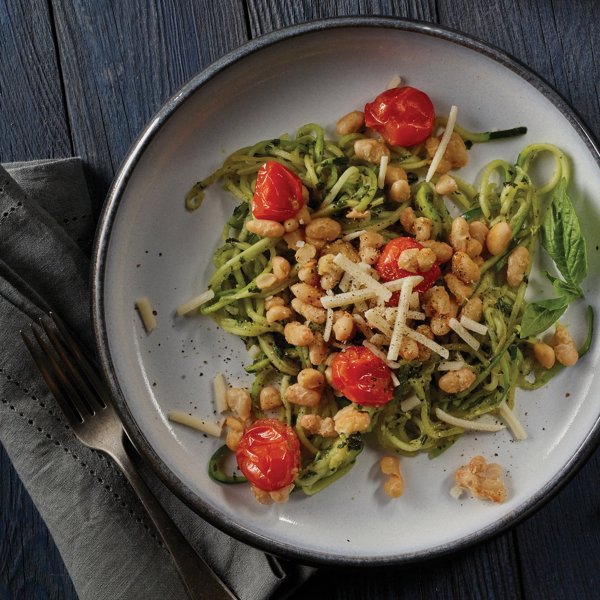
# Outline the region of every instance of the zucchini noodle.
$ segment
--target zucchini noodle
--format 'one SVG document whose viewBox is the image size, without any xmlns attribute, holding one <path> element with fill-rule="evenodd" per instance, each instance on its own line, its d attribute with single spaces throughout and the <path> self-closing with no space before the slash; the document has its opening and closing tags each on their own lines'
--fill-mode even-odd
<svg viewBox="0 0 600 600">
<path fill-rule="evenodd" d="M 412 148 L 391 147 L 388 169 L 402 166 L 410 183 L 410 199 L 400 203 L 392 201 L 378 185 L 379 164 L 356 157 L 353 144 L 365 136 L 357 132 L 329 141 L 320 125 L 312 123 L 301 127 L 295 135 L 265 140 L 233 152 L 216 172 L 196 184 L 185 199 L 188 210 L 199 208 L 206 188 L 217 181 L 239 201 L 223 232 L 223 242 L 213 255 L 215 270 L 207 286 L 215 295 L 196 310 L 213 319 L 226 331 L 240 337 L 248 348 L 254 347 L 253 362 L 244 368 L 256 378 L 251 392 L 254 414 L 263 416 L 259 401 L 260 391 L 266 384 L 279 386 L 283 403 L 278 418 L 294 428 L 305 453 L 295 485 L 311 495 L 349 471 L 363 447 L 363 437 L 372 434 L 383 447 L 410 456 L 424 451 L 435 458 L 467 431 L 459 424 L 491 414 L 502 422 L 502 415 L 514 407 L 517 387 L 532 389 L 546 383 L 560 368 L 545 370 L 531 357 L 535 339 L 520 337 L 529 272 L 539 241 L 544 211 L 552 193 L 563 179 L 568 185 L 571 169 L 564 152 L 549 143 L 532 144 L 523 149 L 514 164 L 498 158 L 484 167 L 477 185 L 455 177 L 457 189 L 445 197 L 436 192 L 437 173 L 430 184 L 423 180 L 431 159 L 423 145 Z M 483 253 L 479 263 L 480 279 L 470 287 L 470 302 L 481 302 L 481 333 L 471 332 L 479 347 L 474 349 L 451 329 L 436 335 L 436 340 L 449 354 L 448 360 L 473 373 L 472 383 L 455 393 L 443 390 L 438 383 L 448 369 L 439 370 L 441 356 L 433 351 L 421 352 L 417 361 L 398 358 L 393 399 L 382 407 L 369 407 L 370 430 L 333 437 L 308 432 L 300 423 L 309 414 L 329 419 L 350 402 L 326 386 L 319 406 L 309 407 L 290 402 L 286 393 L 302 369 L 313 366 L 323 373 L 327 367 L 323 360 L 313 362 L 308 348 L 290 345 L 283 334 L 285 323 L 267 318 L 270 297 L 278 296 L 287 307 L 295 296 L 289 287 L 297 283 L 301 265 L 296 264 L 297 238 L 262 238 L 247 229 L 258 170 L 266 161 L 277 161 L 297 176 L 308 191 L 308 208 L 312 218 L 331 217 L 341 225 L 341 234 L 335 244 L 349 244 L 358 255 L 359 237 L 340 239 L 357 231 L 378 232 L 386 240 L 415 234 L 400 218 L 409 207 L 416 218 L 423 217 L 431 222 L 431 239 L 448 243 L 453 221 L 448 207 L 453 203 L 468 222 L 478 221 L 490 228 L 501 222 L 509 224 L 512 239 L 497 255 Z M 351 345 L 371 344 L 363 335 L 371 330 L 388 343 L 394 323 L 385 322 L 385 314 L 373 310 L 371 322 L 364 314 L 365 307 L 377 309 L 377 299 L 343 306 L 344 310 L 355 313 L 363 326 L 354 330 Z M 521 283 L 512 287 L 507 284 L 506 269 L 510 253 L 518 246 L 526 248 L 530 258 Z M 477 143 L 524 134 L 524 127 L 497 132 L 471 133 L 457 124 L 455 130 L 468 148 Z M 292 267 L 287 277 L 265 291 L 258 286 L 261 276 L 271 273 L 275 257 L 285 257 Z M 549 179 L 536 187 L 532 173 L 537 157 L 541 155 L 551 158 L 555 166 Z M 308 323 L 313 334 L 323 334 L 325 321 Z M 328 352 L 336 352 L 345 347 L 331 335 Z M 442 274 L 450 272 L 450 263 L 442 266 Z M 402 402 L 413 395 L 415 402 Z M 341 293 L 337 285 L 331 292 Z"/>
</svg>

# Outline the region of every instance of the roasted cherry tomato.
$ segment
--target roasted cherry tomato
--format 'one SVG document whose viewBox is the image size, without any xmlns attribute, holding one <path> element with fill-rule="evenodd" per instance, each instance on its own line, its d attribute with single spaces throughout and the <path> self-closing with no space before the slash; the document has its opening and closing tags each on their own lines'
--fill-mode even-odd
<svg viewBox="0 0 600 600">
<path fill-rule="evenodd" d="M 273 419 L 262 419 L 254 422 L 245 432 L 236 449 L 236 457 L 239 468 L 251 484 L 264 491 L 274 491 L 289 485 L 294 481 L 300 465 L 300 448 L 298 438 L 291 427 Z"/>
<path fill-rule="evenodd" d="M 398 237 L 389 241 L 383 249 L 376 265 L 376 270 L 380 275 L 382 280 L 386 282 L 416 274 L 409 271 L 402 269 L 398 266 L 398 260 L 400 255 L 404 250 L 414 248 L 420 249 L 424 247 L 412 237 Z M 419 293 L 422 293 L 429 289 L 441 275 L 441 271 L 439 266 L 436 262 L 432 268 L 425 272 L 416 273 L 423 277 L 423 281 L 413 289 Z M 399 292 L 394 292 L 391 299 L 386 303 L 390 306 L 397 306 L 399 297 Z"/>
<path fill-rule="evenodd" d="M 421 143 L 431 136 L 435 121 L 435 112 L 434 107 L 428 95 L 417 89 L 409 86 L 387 89 L 377 96 L 371 103 L 367 103 L 365 107 L 365 125 L 380 133 L 391 146 L 411 146 Z"/>
<path fill-rule="evenodd" d="M 304 205 L 302 190 L 302 183 L 298 176 L 281 164 L 275 161 L 268 161 L 259 168 L 255 190 L 252 202 L 252 213 L 255 218 L 273 220 L 281 222 L 287 219 L 293 218 Z"/>
<path fill-rule="evenodd" d="M 393 393 L 393 386 L 390 368 L 386 365 L 384 361 L 367 348 L 363 346 L 352 346 L 335 356 L 331 364 L 333 386 L 347 398 L 355 403 L 370 406 L 384 405 L 392 399 Z"/>
</svg>

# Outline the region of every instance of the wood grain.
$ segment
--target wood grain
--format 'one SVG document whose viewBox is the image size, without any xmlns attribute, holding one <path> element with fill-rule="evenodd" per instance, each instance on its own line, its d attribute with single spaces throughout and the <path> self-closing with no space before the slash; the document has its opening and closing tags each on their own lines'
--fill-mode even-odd
<svg viewBox="0 0 600 600">
<path fill-rule="evenodd" d="M 175 3 L 158 1 L 132 0 L 125 2 L 113 2 L 89 0 L 52 0 L 74 152 L 88 162 L 93 183 L 95 204 L 99 208 L 115 172 L 131 144 L 151 117 L 174 92 L 193 75 L 225 53 L 247 41 L 243 6 L 241 0 L 197 0 Z"/>
<path fill-rule="evenodd" d="M 391 1 L 379 0 L 347 0 L 343 2 L 335 0 L 324 0 L 317 2 L 306 0 L 290 2 L 274 2 L 270 0 L 247 0 L 250 29 L 253 37 L 288 26 L 311 20 L 342 16 L 365 15 L 393 16 L 426 21 L 437 21 L 435 4 L 434 0 L 395 0 Z"/>
<path fill-rule="evenodd" d="M 326 598 L 330 600 L 354 599 L 366 600 L 432 598 L 439 600 L 461 600 L 465 598 L 484 598 L 488 600 L 517 600 L 522 597 L 518 577 L 518 566 L 508 538 L 504 536 L 439 560 L 403 567 L 391 567 L 372 569 L 322 569 L 300 590 L 293 596 L 292 600 L 300 600 L 306 598 Z"/>
<path fill-rule="evenodd" d="M 71 156 L 72 150 L 61 87 L 61 80 L 54 42 L 51 18 L 46 0 L 0 0 L 0 56 L 2 64 L 0 71 L 0 116 L 3 134 L 0 138 L 0 162 L 43 158 Z"/>
<path fill-rule="evenodd" d="M 571 483 L 545 507 L 519 526 L 516 531 L 519 553 L 523 564 L 522 573 L 523 588 L 531 598 L 534 594 L 555 600 L 569 600 L 573 598 L 591 598 L 600 585 L 600 491 L 598 480 L 600 469 L 600 452 L 596 452 Z"/>
<path fill-rule="evenodd" d="M 593 0 L 579 0 L 576 5 L 559 0 L 497 0 L 493 5 L 487 0 L 332 0 L 283 2 L 275 0 L 129 0 L 125 2 L 102 0 L 0 0 L 0 161 L 78 154 L 88 162 L 97 210 L 123 156 L 148 119 L 174 91 L 199 70 L 248 39 L 303 21 L 346 15 L 386 15 L 436 22 L 478 37 L 504 49 L 538 72 L 576 107 L 596 135 L 600 134 L 600 28 L 600 4 Z M 323 569 L 293 599 L 310 597 L 351 600 L 492 598 L 595 598 L 599 583 L 600 523 L 598 481 L 600 458 L 598 451 L 568 486 L 544 508 L 510 532 L 446 558 L 412 567 L 368 570 L 352 569 Z M 75 598 L 74 592 L 52 540 L 0 448 L 0 598 Z"/>
<path fill-rule="evenodd" d="M 29 496 L 23 487 L 3 448 L 0 444 L 0 596 L 1 600 L 45 598 L 49 600 L 76 600 L 76 595 L 70 579 L 55 545 Z"/>
</svg>

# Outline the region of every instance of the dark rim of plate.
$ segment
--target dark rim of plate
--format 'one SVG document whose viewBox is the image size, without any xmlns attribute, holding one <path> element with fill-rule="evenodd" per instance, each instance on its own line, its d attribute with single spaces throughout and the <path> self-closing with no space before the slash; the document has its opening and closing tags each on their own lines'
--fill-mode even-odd
<svg viewBox="0 0 600 600">
<path fill-rule="evenodd" d="M 392 18 L 364 17 L 360 16 L 325 19 L 285 28 L 252 40 L 213 63 L 187 83 L 165 103 L 134 142 L 113 182 L 103 209 L 95 244 L 92 269 L 92 316 L 97 347 L 104 374 L 112 390 L 117 409 L 134 444 L 166 485 L 192 509 L 225 532 L 245 542 L 271 553 L 293 559 L 305 564 L 371 566 L 416 562 L 441 556 L 469 546 L 498 534 L 520 522 L 542 506 L 570 480 L 592 452 L 600 435 L 600 415 L 578 449 L 565 466 L 550 482 L 509 514 L 486 528 L 452 542 L 443 544 L 421 551 L 374 558 L 314 551 L 300 548 L 258 534 L 226 519 L 224 515 L 211 507 L 176 477 L 152 447 L 130 412 L 116 376 L 109 347 L 103 298 L 107 254 L 113 225 L 118 213 L 120 201 L 138 161 L 157 132 L 186 99 L 220 72 L 239 60 L 267 47 L 295 37 L 336 28 L 387 28 L 422 34 L 463 46 L 488 57 L 517 74 L 543 94 L 559 109 L 582 139 L 600 166 L 600 154 L 597 144 L 577 113 L 548 83 L 520 62 L 503 51 L 487 43 L 448 28 L 421 22 Z"/>
</svg>

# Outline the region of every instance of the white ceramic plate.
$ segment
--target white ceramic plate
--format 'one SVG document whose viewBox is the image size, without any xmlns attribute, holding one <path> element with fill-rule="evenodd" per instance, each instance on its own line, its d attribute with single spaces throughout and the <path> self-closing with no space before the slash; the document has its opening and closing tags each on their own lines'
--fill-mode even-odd
<svg viewBox="0 0 600 600">
<path fill-rule="evenodd" d="M 528 514 L 563 483 L 592 447 L 600 411 L 597 395 L 589 392 L 598 384 L 598 348 L 596 343 L 580 365 L 565 371 L 542 391 L 518 394 L 516 412 L 530 434 L 526 441 L 514 443 L 508 430 L 494 435 L 466 435 L 437 460 L 421 456 L 401 461 L 407 489 L 401 499 L 391 501 L 382 493 L 376 450 L 364 450 L 350 474 L 312 498 L 295 493 L 288 504 L 265 507 L 255 503 L 247 486 L 222 486 L 207 476 L 207 459 L 222 442 L 169 422 L 165 414 L 173 408 L 213 419 L 211 378 L 223 370 L 232 385 L 250 383 L 241 366 L 249 361 L 240 341 L 219 331 L 209 318 L 176 319 L 174 307 L 203 290 L 213 268 L 210 261 L 224 223 L 236 202 L 217 186 L 211 188 L 201 209 L 191 214 L 184 210 L 184 196 L 193 183 L 213 171 L 233 149 L 315 122 L 325 125 L 331 136 L 338 117 L 362 106 L 384 88 L 393 75 L 400 74 L 407 83 L 428 91 L 439 114 L 447 114 L 451 103 L 459 106 L 459 122 L 471 131 L 528 126 L 527 137 L 474 146 L 464 177 L 474 179 L 482 165 L 499 156 L 513 162 L 525 143 L 546 141 L 560 145 L 574 160 L 574 183 L 570 187 L 587 237 L 591 268 L 585 287 L 587 299 L 598 311 L 598 250 L 592 243 L 599 207 L 594 199 L 600 186 L 597 151 L 570 108 L 538 78 L 501 52 L 452 32 L 392 19 L 350 19 L 309 24 L 258 39 L 218 62 L 187 84 L 154 118 L 130 152 L 114 184 L 101 223 L 94 264 L 94 316 L 100 354 L 131 437 L 167 484 L 198 512 L 233 535 L 271 551 L 311 562 L 363 563 L 378 564 L 412 560 L 445 552 L 489 536 Z M 449 497 L 453 471 L 477 453 L 500 463 L 508 470 L 509 500 L 503 505 Z M 157 310 L 158 328 L 146 336 L 133 304 L 139 296 L 148 296 Z M 583 303 L 569 310 L 565 320 L 578 341 L 584 339 Z"/>
</svg>

